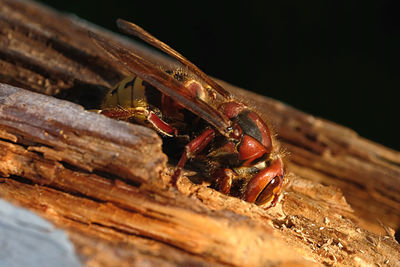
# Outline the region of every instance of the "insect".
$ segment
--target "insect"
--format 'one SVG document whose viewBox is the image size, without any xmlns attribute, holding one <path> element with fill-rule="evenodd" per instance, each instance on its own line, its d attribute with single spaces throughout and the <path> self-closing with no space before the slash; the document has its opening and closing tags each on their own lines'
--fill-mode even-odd
<svg viewBox="0 0 400 267">
<path fill-rule="evenodd" d="M 239 101 L 234 99 L 231 94 L 179 53 L 138 26 L 122 19 L 117 19 L 117 25 L 122 32 L 135 36 L 173 58 L 175 63 L 163 63 L 146 56 L 138 49 L 114 42 L 90 32 L 91 39 L 116 62 L 132 74 L 114 87 L 105 96 L 99 113 L 118 120 L 133 121 L 151 127 L 163 137 L 164 142 L 170 143 L 177 139 L 185 143 L 170 183 L 175 185 L 188 161 L 212 181 L 212 186 L 223 193 L 238 197 L 249 202 L 270 207 L 275 206 L 283 186 L 284 174 L 284 166 L 281 158 L 274 145 L 269 128 L 257 113 Z"/>
</svg>

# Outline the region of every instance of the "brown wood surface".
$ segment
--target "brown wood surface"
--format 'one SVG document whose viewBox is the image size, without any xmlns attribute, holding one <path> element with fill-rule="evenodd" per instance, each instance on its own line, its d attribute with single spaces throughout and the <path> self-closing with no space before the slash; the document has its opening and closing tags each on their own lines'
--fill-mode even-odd
<svg viewBox="0 0 400 267">
<path fill-rule="evenodd" d="M 242 265 L 255 266 L 278 265 L 357 265 L 374 264 L 394 266 L 399 265 L 400 247 L 394 238 L 394 229 L 400 229 L 400 154 L 359 136 L 352 130 L 294 109 L 278 101 L 263 97 L 221 82 L 229 90 L 253 107 L 269 122 L 276 131 L 288 172 L 285 191 L 278 206 L 268 210 L 219 193 L 200 183 L 195 184 L 184 176 L 178 183 L 178 190 L 166 186 L 171 170 L 161 149 L 161 141 L 153 131 L 140 126 L 112 120 L 85 110 L 95 107 L 105 89 L 115 83 L 126 73 L 108 60 L 89 39 L 87 29 L 130 46 L 134 44 L 89 23 L 63 15 L 32 1 L 0 0 L 0 83 L 0 143 L 0 196 L 35 211 L 67 231 L 83 263 L 89 266 L 170 265 Z"/>
</svg>

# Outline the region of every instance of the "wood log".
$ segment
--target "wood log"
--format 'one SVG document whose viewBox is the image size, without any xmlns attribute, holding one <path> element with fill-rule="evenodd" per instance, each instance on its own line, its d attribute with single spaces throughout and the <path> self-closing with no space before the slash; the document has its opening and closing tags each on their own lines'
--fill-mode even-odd
<svg viewBox="0 0 400 267">
<path fill-rule="evenodd" d="M 0 83 L 0 123 L 0 196 L 32 210 L 66 230 L 82 262 L 89 266 L 156 265 L 246 265 L 250 266 L 281 265 L 352 265 L 385 264 L 395 266 L 399 264 L 400 247 L 394 237 L 394 229 L 400 229 L 400 153 L 364 139 L 349 129 L 304 113 L 275 100 L 260 96 L 218 81 L 261 114 L 276 130 L 283 154 L 287 155 L 286 189 L 277 207 L 266 210 L 260 207 L 220 193 L 207 187 L 206 183 L 194 183 L 186 177 L 180 179 L 177 190 L 166 185 L 171 171 L 161 147 L 161 141 L 154 132 L 141 126 L 113 120 L 84 110 L 95 107 L 105 90 L 126 74 L 121 68 L 108 60 L 89 39 L 88 30 L 128 46 L 138 46 L 133 42 L 76 18 L 64 15 L 34 2 L 18 0 L 0 0 Z M 143 54 L 165 60 L 144 49 Z"/>
</svg>

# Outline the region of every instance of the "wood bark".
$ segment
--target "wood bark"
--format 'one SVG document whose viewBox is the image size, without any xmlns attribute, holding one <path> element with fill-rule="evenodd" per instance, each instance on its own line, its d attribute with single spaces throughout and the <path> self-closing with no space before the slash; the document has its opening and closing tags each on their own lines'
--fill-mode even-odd
<svg viewBox="0 0 400 267">
<path fill-rule="evenodd" d="M 275 143 L 286 157 L 287 174 L 285 191 L 277 207 L 267 210 L 220 193 L 207 187 L 207 183 L 195 183 L 186 177 L 179 180 L 178 189 L 167 186 L 171 169 L 161 148 L 161 141 L 152 130 L 136 125 L 113 120 L 84 110 L 96 107 L 102 93 L 126 74 L 121 68 L 108 60 L 89 39 L 88 30 L 129 46 L 138 45 L 81 20 L 64 15 L 32 1 L 0 0 L 0 124 L 0 196 L 34 211 L 67 231 L 82 262 L 88 266 L 171 265 L 243 265 L 254 266 L 283 265 L 362 265 L 373 264 L 395 266 L 400 264 L 400 247 L 394 237 L 394 229 L 400 229 L 400 153 L 389 149 L 358 136 L 354 131 L 328 121 L 306 114 L 278 101 L 257 95 L 222 82 L 225 87 L 251 106 L 269 122 L 276 131 L 279 143 Z M 144 49 L 143 54 L 156 57 Z"/>
</svg>

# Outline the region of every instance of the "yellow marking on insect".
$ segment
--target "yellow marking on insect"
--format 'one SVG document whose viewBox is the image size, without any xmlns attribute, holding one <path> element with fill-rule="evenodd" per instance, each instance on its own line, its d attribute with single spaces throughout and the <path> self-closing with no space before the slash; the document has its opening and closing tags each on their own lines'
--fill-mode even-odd
<svg viewBox="0 0 400 267">
<path fill-rule="evenodd" d="M 145 90 L 146 90 L 145 86 L 143 86 L 143 80 L 137 77 L 135 81 L 132 89 L 133 91 L 133 100 L 132 98 L 133 103 L 132 103 L 134 107 L 138 107 L 147 108 L 147 102 L 145 94 Z"/>
<path fill-rule="evenodd" d="M 118 83 L 112 88 L 108 91 L 101 106 L 102 109 L 118 107 L 129 108 L 147 108 L 147 102 L 145 94 L 146 87 L 143 84 L 143 80 L 136 76 L 129 76 L 124 79 Z"/>
<path fill-rule="evenodd" d="M 118 105 L 124 107 L 134 107 L 133 102 L 133 97 L 135 89 L 135 81 L 137 77 L 127 77 L 119 83 L 117 94 L 118 94 Z"/>
</svg>

